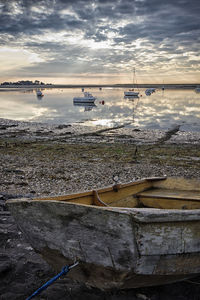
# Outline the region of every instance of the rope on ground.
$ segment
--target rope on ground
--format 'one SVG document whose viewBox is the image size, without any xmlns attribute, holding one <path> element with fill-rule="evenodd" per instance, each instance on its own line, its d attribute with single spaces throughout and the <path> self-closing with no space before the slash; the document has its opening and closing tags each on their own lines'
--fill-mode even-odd
<svg viewBox="0 0 200 300">
<path fill-rule="evenodd" d="M 46 289 L 59 278 L 62 276 L 67 274 L 72 268 L 76 267 L 79 263 L 80 262 L 76 262 L 72 265 L 63 267 L 62 271 L 54 277 L 48 281 L 38 289 L 30 296 L 25 300 L 29 300 L 41 293 L 42 291 Z"/>
</svg>

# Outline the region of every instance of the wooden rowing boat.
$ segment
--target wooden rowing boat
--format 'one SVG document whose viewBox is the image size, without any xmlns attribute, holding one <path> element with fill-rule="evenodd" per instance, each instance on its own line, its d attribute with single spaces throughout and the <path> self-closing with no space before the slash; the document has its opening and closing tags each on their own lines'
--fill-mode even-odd
<svg viewBox="0 0 200 300">
<path fill-rule="evenodd" d="M 35 250 L 50 264 L 58 271 L 66 264 L 72 264 L 75 260 L 79 260 L 79 265 L 70 271 L 69 276 L 77 281 L 84 282 L 88 285 L 102 289 L 119 288 L 132 288 L 144 286 L 158 285 L 173 282 L 198 275 L 200 271 L 200 182 L 195 180 L 189 180 L 178 178 L 149 178 L 125 184 L 117 184 L 113 186 L 93 191 L 61 196 L 30 199 L 25 198 L 8 200 L 7 204 L 19 227 Z"/>
</svg>

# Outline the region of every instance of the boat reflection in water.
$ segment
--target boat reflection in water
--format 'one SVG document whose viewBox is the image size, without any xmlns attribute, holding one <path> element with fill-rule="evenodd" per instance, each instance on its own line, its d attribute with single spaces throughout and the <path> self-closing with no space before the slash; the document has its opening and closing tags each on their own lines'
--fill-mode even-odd
<svg viewBox="0 0 200 300">
<path fill-rule="evenodd" d="M 128 96 L 130 97 L 124 97 L 125 100 L 129 100 L 128 101 L 130 103 L 132 103 L 128 106 L 130 107 L 132 111 L 130 116 L 129 119 L 131 121 L 130 124 L 134 124 L 135 122 L 135 117 L 136 111 L 139 101 L 140 98 L 138 97 L 132 97 Z M 124 101 L 126 102 L 128 102 L 126 101 Z"/>
<path fill-rule="evenodd" d="M 73 101 L 73 105 L 75 106 L 84 107 L 84 111 L 91 111 L 94 107 L 98 107 L 93 103 L 90 103 L 78 102 Z"/>
<path fill-rule="evenodd" d="M 124 96 L 124 99 L 127 99 L 133 101 L 136 99 L 139 99 L 139 96 Z"/>
</svg>

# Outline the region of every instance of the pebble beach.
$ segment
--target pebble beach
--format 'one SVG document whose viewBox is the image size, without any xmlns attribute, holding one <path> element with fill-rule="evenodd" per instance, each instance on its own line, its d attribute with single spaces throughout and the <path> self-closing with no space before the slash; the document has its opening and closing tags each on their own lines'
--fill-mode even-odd
<svg viewBox="0 0 200 300">
<path fill-rule="evenodd" d="M 0 198 L 0 274 L 1 278 L 0 289 L 0 300 L 18 300 L 25 299 L 44 283 L 56 274 L 54 270 L 36 254 L 16 225 L 5 204 L 7 199 L 53 195 L 60 195 L 103 187 L 113 184 L 113 177 L 117 175 L 120 182 L 128 182 L 142 178 L 166 175 L 200 179 L 200 132 L 186 132 L 181 130 L 181 126 L 177 125 L 165 131 L 157 130 L 142 130 L 138 128 L 130 128 L 123 126 L 113 128 L 85 126 L 78 123 L 74 124 L 52 125 L 41 123 L 34 123 L 0 119 L 0 179 L 1 183 Z M 131 299 L 155 300 L 166 299 L 199 299 L 200 287 L 200 278 L 196 277 L 190 281 L 186 281 L 163 286 L 135 289 L 124 291 L 115 291 L 105 292 L 86 286 L 82 283 L 73 282 L 66 276 L 55 283 L 35 299 L 110 299 L 114 300 Z"/>
</svg>

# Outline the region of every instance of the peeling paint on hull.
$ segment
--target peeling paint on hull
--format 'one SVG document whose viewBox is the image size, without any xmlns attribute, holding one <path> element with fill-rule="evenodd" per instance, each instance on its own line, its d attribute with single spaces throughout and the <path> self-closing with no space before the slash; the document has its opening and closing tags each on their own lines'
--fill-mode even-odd
<svg viewBox="0 0 200 300">
<path fill-rule="evenodd" d="M 60 270 L 65 264 L 71 264 L 75 259 L 80 261 L 79 266 L 69 272 L 69 276 L 74 279 L 104 290 L 112 288 L 134 288 L 144 286 L 158 285 L 173 282 L 198 275 L 200 271 L 200 210 L 169 210 L 134 208 L 127 209 L 119 208 L 106 208 L 55 201 L 39 201 L 24 199 L 8 201 L 9 208 L 19 226 L 34 249 L 42 255 L 44 259 L 56 269 Z"/>
</svg>

